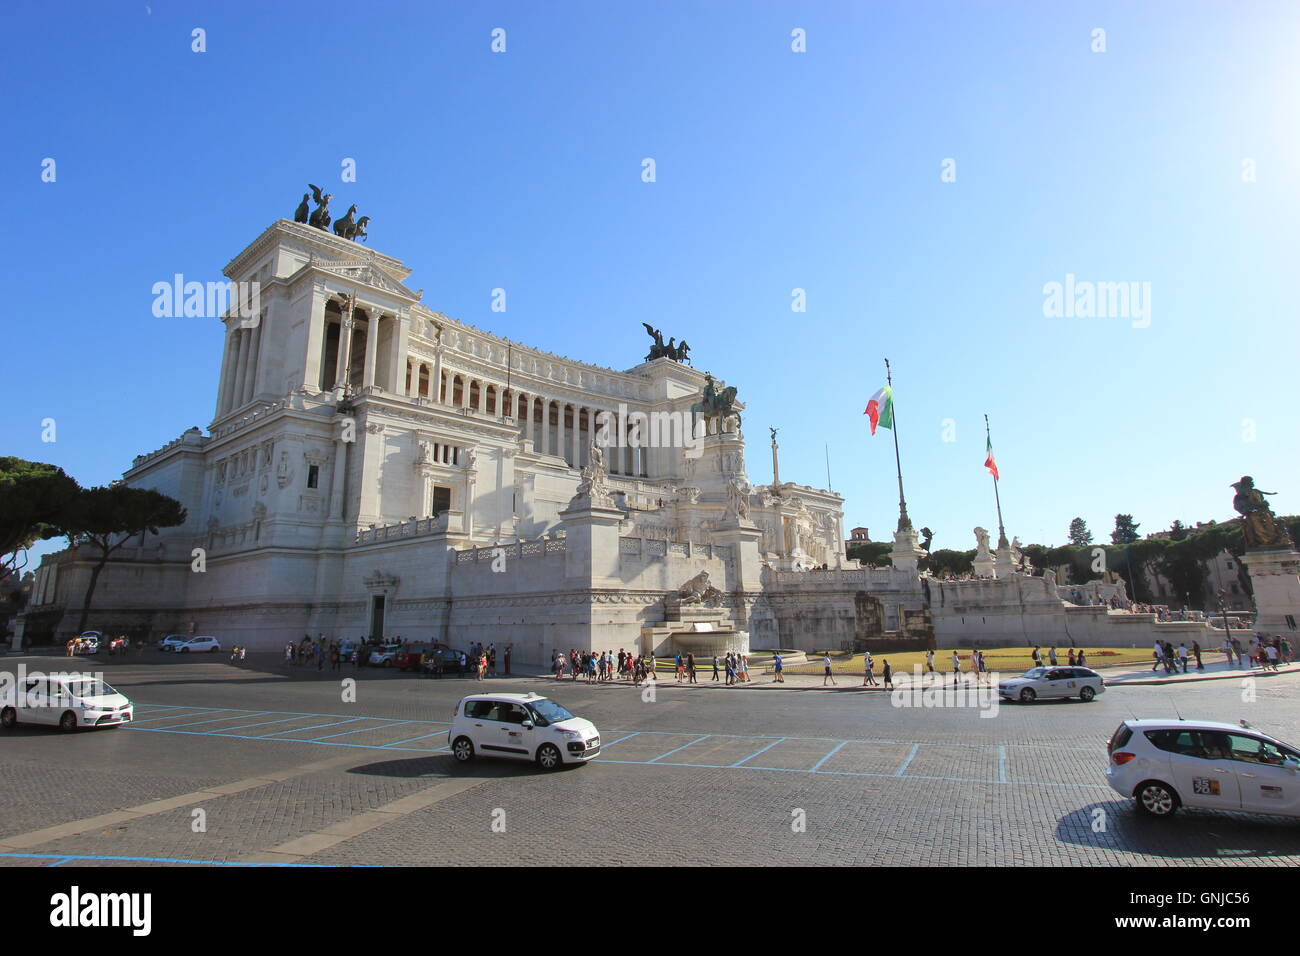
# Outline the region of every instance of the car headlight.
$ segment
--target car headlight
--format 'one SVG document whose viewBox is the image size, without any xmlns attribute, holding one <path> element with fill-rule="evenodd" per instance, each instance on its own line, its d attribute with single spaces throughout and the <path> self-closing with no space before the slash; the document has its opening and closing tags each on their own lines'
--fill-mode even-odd
<svg viewBox="0 0 1300 956">
<path fill-rule="evenodd" d="M 566 739 L 580 739 L 582 736 L 581 732 L 569 730 L 565 730 L 561 732 Z"/>
</svg>

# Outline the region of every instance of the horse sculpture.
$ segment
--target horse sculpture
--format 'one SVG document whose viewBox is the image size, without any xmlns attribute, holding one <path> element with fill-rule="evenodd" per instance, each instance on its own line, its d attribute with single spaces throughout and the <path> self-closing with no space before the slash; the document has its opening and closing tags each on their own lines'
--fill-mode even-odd
<svg viewBox="0 0 1300 956">
<path fill-rule="evenodd" d="M 706 373 L 706 382 L 701 401 L 692 404 L 690 410 L 693 415 L 700 414 L 707 420 L 718 419 L 720 430 L 725 430 L 726 423 L 731 418 L 735 418 L 736 428 L 740 427 L 742 422 L 740 413 L 734 408 L 737 389 L 733 386 L 718 391 L 711 375 Z"/>
</svg>

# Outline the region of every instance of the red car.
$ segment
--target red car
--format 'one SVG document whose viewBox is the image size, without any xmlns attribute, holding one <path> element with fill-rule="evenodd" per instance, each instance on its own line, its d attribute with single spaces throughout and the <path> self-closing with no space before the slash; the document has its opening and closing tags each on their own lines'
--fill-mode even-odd
<svg viewBox="0 0 1300 956">
<path fill-rule="evenodd" d="M 393 664 L 401 671 L 416 670 L 420 668 L 422 655 L 427 658 L 431 656 L 436 645 L 432 643 L 405 644 L 402 649 L 397 652 Z"/>
</svg>

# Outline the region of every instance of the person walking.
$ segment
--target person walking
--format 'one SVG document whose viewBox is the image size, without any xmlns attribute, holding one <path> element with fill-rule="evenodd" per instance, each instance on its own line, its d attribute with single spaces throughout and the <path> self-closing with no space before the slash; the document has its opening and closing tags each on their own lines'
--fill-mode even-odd
<svg viewBox="0 0 1300 956">
<path fill-rule="evenodd" d="M 1185 643 L 1181 643 L 1177 651 L 1178 662 L 1181 666 L 1183 674 L 1187 673 L 1188 669 L 1188 652 Z"/>
<path fill-rule="evenodd" d="M 1154 664 L 1153 662 L 1152 672 L 1155 672 L 1162 664 L 1164 657 L 1164 649 L 1163 642 L 1157 638 L 1153 650 Z"/>
<path fill-rule="evenodd" d="M 1081 667 L 1086 666 L 1086 657 L 1083 649 L 1079 649 L 1076 661 L 1077 666 Z"/>
<path fill-rule="evenodd" d="M 685 675 L 685 664 L 682 656 L 680 652 L 678 652 L 675 659 L 676 681 L 680 683 Z"/>
<path fill-rule="evenodd" d="M 1075 652 L 1073 647 L 1070 647 L 1068 654 L 1068 662 L 1069 666 L 1076 666 L 1076 659 Z"/>
<path fill-rule="evenodd" d="M 935 675 L 934 660 L 934 653 L 933 649 L 928 649 L 926 655 L 927 678 L 933 678 Z"/>
<path fill-rule="evenodd" d="M 1192 653 L 1196 661 L 1198 671 L 1203 671 L 1204 667 L 1202 659 L 1202 649 L 1198 641 L 1194 641 L 1193 644 Z"/>
<path fill-rule="evenodd" d="M 1048 657 L 1050 665 L 1054 667 L 1058 665 L 1057 649 L 1055 645 L 1049 648 Z"/>
<path fill-rule="evenodd" d="M 837 685 L 833 678 L 831 661 L 828 650 L 823 657 L 824 675 L 823 686 L 826 686 L 826 682 L 829 680 L 832 686 Z"/>
<path fill-rule="evenodd" d="M 1034 668 L 1035 667 L 1042 667 L 1042 657 L 1039 646 L 1035 646 L 1031 655 Z"/>
<path fill-rule="evenodd" d="M 716 653 L 712 658 L 712 676 L 711 681 L 715 682 L 719 681 L 719 661 Z M 728 663 L 730 659 L 729 653 L 727 657 Z"/>
<path fill-rule="evenodd" d="M 696 674 L 696 667 L 693 652 L 687 654 L 687 668 L 689 683 L 693 684 L 697 683 Z"/>
<path fill-rule="evenodd" d="M 783 659 L 779 651 L 774 654 L 774 659 L 773 663 L 774 669 L 774 682 L 784 683 L 783 672 Z"/>
<path fill-rule="evenodd" d="M 726 686 L 733 686 L 736 681 L 735 661 L 729 652 L 725 659 L 725 664 Z"/>
<path fill-rule="evenodd" d="M 648 676 L 657 682 L 657 661 L 654 652 L 651 651 L 648 658 Z"/>
<path fill-rule="evenodd" d="M 749 664 L 747 654 L 741 654 L 739 657 L 740 666 L 739 675 L 741 682 L 750 683 L 749 670 Z"/>
<path fill-rule="evenodd" d="M 954 688 L 957 688 L 961 675 L 961 661 L 958 653 L 955 649 L 951 654 L 954 677 Z M 1035 653 L 1038 653 L 1036 648 Z"/>
<path fill-rule="evenodd" d="M 877 683 L 874 676 L 874 659 L 868 650 L 864 655 L 864 677 L 863 686 L 876 686 Z"/>
<path fill-rule="evenodd" d="M 893 689 L 892 676 L 892 669 L 887 659 L 884 659 L 882 671 L 883 687 L 887 689 Z"/>
<path fill-rule="evenodd" d="M 1279 666 L 1280 654 L 1276 645 L 1274 642 L 1268 642 L 1263 649 L 1266 659 L 1266 667 L 1274 671 L 1279 671 Z"/>
</svg>

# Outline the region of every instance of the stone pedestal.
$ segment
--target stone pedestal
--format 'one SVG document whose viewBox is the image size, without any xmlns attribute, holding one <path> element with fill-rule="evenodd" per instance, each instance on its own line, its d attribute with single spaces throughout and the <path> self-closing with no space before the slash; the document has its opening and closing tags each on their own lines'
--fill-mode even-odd
<svg viewBox="0 0 1300 956">
<path fill-rule="evenodd" d="M 1266 636 L 1282 635 L 1294 642 L 1297 629 L 1300 624 L 1300 554 L 1290 548 L 1276 550 L 1246 552 L 1241 558 L 1251 578 L 1257 612 L 1255 631 Z"/>
<path fill-rule="evenodd" d="M 587 496 L 575 496 L 566 509 L 559 513 L 566 535 L 566 578 L 580 580 L 579 587 L 603 587 L 618 579 L 619 550 L 618 530 L 625 513 L 611 506 L 609 499 Z"/>
<path fill-rule="evenodd" d="M 918 561 L 925 556 L 925 551 L 919 547 L 917 531 L 910 529 L 896 531 L 894 537 L 894 546 L 889 555 L 894 569 L 907 571 L 914 574 L 918 572 Z"/>
<path fill-rule="evenodd" d="M 974 573 L 977 578 L 994 578 L 997 576 L 996 569 L 996 561 L 992 553 L 984 549 L 980 549 L 977 553 L 973 561 L 973 567 Z"/>
<path fill-rule="evenodd" d="M 1017 570 L 1014 553 L 1010 547 L 1001 547 L 997 550 L 994 565 L 994 575 L 997 577 L 1006 577 L 1013 573 Z"/>
<path fill-rule="evenodd" d="M 758 545 L 763 533 L 760 529 L 748 521 L 731 518 L 723 521 L 712 531 L 712 541 L 715 546 L 731 547 L 735 564 L 735 578 L 736 589 L 748 592 L 761 590 L 762 560 Z"/>
</svg>

